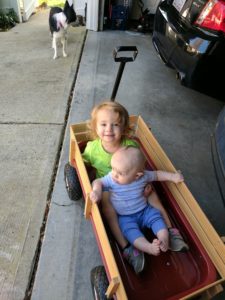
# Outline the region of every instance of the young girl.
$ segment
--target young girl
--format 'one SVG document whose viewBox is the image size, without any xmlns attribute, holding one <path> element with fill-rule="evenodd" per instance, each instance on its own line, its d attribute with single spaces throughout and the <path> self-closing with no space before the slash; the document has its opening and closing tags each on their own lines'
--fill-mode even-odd
<svg viewBox="0 0 225 300">
<path fill-rule="evenodd" d="M 138 147 L 138 144 L 133 140 L 129 138 L 130 129 L 129 124 L 129 116 L 127 111 L 120 103 L 109 101 L 105 101 L 98 105 L 92 110 L 90 124 L 94 140 L 87 143 L 87 145 L 82 155 L 85 163 L 92 166 L 96 169 L 96 178 L 103 177 L 111 171 L 111 159 L 113 154 L 121 147 L 130 145 Z M 112 232 L 118 243 L 123 250 L 123 255 L 133 267 L 136 273 L 138 273 L 142 271 L 144 267 L 144 256 L 142 252 L 136 251 L 138 250 L 132 247 L 124 237 L 119 227 L 117 215 L 109 199 L 104 198 L 105 200 L 101 202 L 102 206 L 102 211 L 107 221 Z M 154 207 L 160 210 L 161 213 L 169 230 L 169 235 L 170 249 L 173 251 L 188 251 L 188 245 L 183 240 L 179 232 L 176 228 L 172 228 L 172 225 L 166 211 L 162 205 L 155 191 L 154 192 L 153 188 L 148 198 L 149 203 Z"/>
</svg>

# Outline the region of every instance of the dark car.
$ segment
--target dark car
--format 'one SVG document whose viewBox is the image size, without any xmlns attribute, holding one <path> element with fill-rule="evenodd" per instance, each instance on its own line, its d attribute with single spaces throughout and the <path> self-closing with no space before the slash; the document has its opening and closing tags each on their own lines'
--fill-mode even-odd
<svg viewBox="0 0 225 300">
<path fill-rule="evenodd" d="M 225 94 L 222 90 L 224 83 L 224 78 L 225 56 L 225 1 L 217 0 L 164 0 L 158 6 L 155 16 L 154 27 L 152 39 L 155 48 L 158 53 L 165 64 L 175 69 L 183 85 L 187 86 L 220 98 Z"/>
<path fill-rule="evenodd" d="M 216 124 L 215 131 L 212 137 L 212 148 L 213 160 L 216 172 L 216 175 L 219 186 L 220 191 L 225 205 L 225 107 L 224 107 L 218 117 Z"/>
</svg>

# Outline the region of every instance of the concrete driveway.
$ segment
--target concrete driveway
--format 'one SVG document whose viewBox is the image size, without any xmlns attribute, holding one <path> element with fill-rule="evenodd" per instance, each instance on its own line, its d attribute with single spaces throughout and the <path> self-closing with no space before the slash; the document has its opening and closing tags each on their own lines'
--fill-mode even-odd
<svg viewBox="0 0 225 300">
<path fill-rule="evenodd" d="M 48 27 L 48 10 L 42 10 L 33 15 L 27 23 L 19 24 L 7 32 L 0 32 L 0 101 L 1 105 L 0 112 L 0 179 L 0 299 L 12 299 L 19 300 L 24 298 L 30 282 L 38 250 L 41 229 L 47 205 L 50 200 L 62 139 L 67 111 L 69 104 L 69 98 L 78 66 L 86 31 L 85 27 L 70 28 L 69 33 L 68 51 L 69 55 L 67 59 L 60 58 L 54 61 L 51 46 L 51 38 Z"/>
<path fill-rule="evenodd" d="M 158 58 L 151 42 L 151 36 L 125 31 L 114 31 L 94 32 L 88 31 L 77 78 L 67 126 L 50 207 L 46 228 L 32 295 L 32 300 L 47 299 L 69 299 L 84 300 L 92 298 L 89 276 L 91 268 L 101 263 L 99 254 L 90 224 L 83 217 L 83 202 L 71 202 L 66 193 L 63 177 L 63 167 L 68 160 L 69 134 L 68 125 L 89 119 L 91 108 L 100 101 L 110 97 L 119 65 L 112 60 L 112 51 L 115 46 L 128 45 L 134 45 L 138 47 L 139 53 L 135 62 L 126 65 L 116 100 L 126 106 L 130 114 L 140 114 L 151 128 L 163 148 L 177 169 L 182 170 L 187 185 L 202 208 L 220 235 L 225 235 L 225 209 L 219 193 L 212 162 L 210 146 L 210 136 L 214 129 L 216 118 L 225 103 L 181 86 L 176 80 L 174 71 L 166 68 Z"/>
</svg>

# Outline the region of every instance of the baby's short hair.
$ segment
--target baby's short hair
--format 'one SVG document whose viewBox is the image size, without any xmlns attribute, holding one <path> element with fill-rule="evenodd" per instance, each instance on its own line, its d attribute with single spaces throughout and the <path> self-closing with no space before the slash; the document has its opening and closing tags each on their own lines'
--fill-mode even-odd
<svg viewBox="0 0 225 300">
<path fill-rule="evenodd" d="M 143 170 L 145 167 L 146 159 L 141 150 L 140 149 L 140 148 L 130 145 L 126 146 L 125 146 L 119 149 L 116 153 L 124 154 L 124 160 L 128 159 L 130 160 L 129 162 L 131 167 L 136 166 L 138 171 L 143 171 Z"/>
</svg>

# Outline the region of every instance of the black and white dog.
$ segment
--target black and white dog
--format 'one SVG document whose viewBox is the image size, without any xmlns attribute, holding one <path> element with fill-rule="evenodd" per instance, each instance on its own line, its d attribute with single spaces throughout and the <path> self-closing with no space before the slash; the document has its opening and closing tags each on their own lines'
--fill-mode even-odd
<svg viewBox="0 0 225 300">
<path fill-rule="evenodd" d="M 63 49 L 62 48 L 63 56 L 66 57 L 67 55 L 66 51 L 67 45 L 67 29 L 69 24 L 75 22 L 76 20 L 76 15 L 75 11 L 73 7 L 73 0 L 66 0 L 63 10 L 59 7 L 53 7 L 50 9 L 49 20 L 49 25 L 50 31 L 52 35 L 52 47 L 54 50 L 54 54 L 53 59 L 57 59 L 57 45 L 59 40 L 61 41 Z"/>
</svg>

